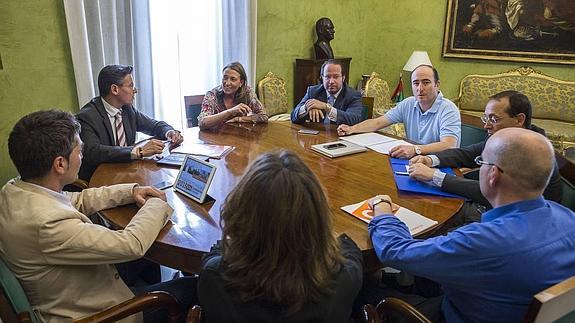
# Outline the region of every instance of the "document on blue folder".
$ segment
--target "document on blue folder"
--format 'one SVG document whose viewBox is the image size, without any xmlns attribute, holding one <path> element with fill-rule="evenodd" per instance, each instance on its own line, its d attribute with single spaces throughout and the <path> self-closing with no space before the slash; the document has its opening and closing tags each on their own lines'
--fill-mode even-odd
<svg viewBox="0 0 575 323">
<path fill-rule="evenodd" d="M 390 158 L 390 160 L 397 188 L 401 191 L 406 191 L 418 193 L 430 194 L 440 196 L 458 198 L 464 198 L 458 195 L 442 191 L 439 187 L 433 186 L 432 184 L 418 181 L 409 177 L 410 176 L 404 174 L 406 170 L 406 165 L 409 165 L 409 160 L 404 159 Z M 455 174 L 451 168 L 444 167 L 438 169 L 447 174 Z"/>
</svg>

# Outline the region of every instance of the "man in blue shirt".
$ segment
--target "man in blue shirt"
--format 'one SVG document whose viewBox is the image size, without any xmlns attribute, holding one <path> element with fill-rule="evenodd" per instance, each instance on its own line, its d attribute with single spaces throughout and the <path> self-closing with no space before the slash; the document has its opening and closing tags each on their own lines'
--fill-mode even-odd
<svg viewBox="0 0 575 323">
<path fill-rule="evenodd" d="M 453 102 L 445 98 L 439 90 L 440 82 L 437 70 L 430 65 L 419 65 L 412 73 L 411 79 L 414 96 L 405 99 L 384 115 L 374 119 L 369 119 L 352 126 L 343 124 L 338 127 L 338 134 L 341 136 L 375 131 L 396 123 L 404 123 L 408 139 L 420 145 L 400 145 L 390 149 L 390 156 L 400 158 L 410 158 L 416 155 L 433 153 L 450 148 L 459 147 L 461 132 L 461 121 L 459 111 Z"/>
<path fill-rule="evenodd" d="M 480 190 L 494 208 L 482 215 L 481 222 L 467 225 L 442 236 L 421 240 L 412 238 L 405 224 L 391 214 L 392 202 L 388 196 L 378 196 L 370 201 L 375 215 L 368 228 L 377 256 L 386 265 L 438 282 L 442 285 L 444 292 L 442 311 L 447 322 L 518 322 L 522 320 L 534 294 L 575 275 L 575 213 L 557 203 L 543 199 L 542 194 L 549 180 L 554 163 L 553 147 L 545 137 L 531 130 L 513 127 L 500 130 L 489 138 L 485 148 L 475 161 L 480 166 Z"/>
</svg>

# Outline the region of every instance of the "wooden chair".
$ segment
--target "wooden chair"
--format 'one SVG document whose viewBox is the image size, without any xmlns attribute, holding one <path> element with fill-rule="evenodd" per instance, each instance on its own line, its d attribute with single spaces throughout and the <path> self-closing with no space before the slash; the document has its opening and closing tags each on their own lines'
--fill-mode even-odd
<svg viewBox="0 0 575 323">
<path fill-rule="evenodd" d="M 376 118 L 384 114 L 389 110 L 394 107 L 395 104 L 391 101 L 389 87 L 386 81 L 381 78 L 377 72 L 373 72 L 370 76 L 365 85 L 365 92 L 364 96 L 374 98 L 374 111 Z M 381 130 L 382 133 L 394 135 L 404 138 L 406 137 L 405 129 L 403 124 L 395 124 Z"/>
<path fill-rule="evenodd" d="M 258 82 L 257 90 L 259 99 L 264 106 L 269 117 L 268 121 L 287 121 L 291 120 L 290 114 L 288 112 L 286 84 L 283 79 L 271 72 L 268 72 L 263 79 Z"/>
<path fill-rule="evenodd" d="M 555 155 L 559 170 L 563 192 L 562 200 L 561 204 L 575 211 L 575 164 L 568 159 L 561 155 L 556 151 Z"/>
<path fill-rule="evenodd" d="M 374 98 L 372 97 L 362 97 L 362 103 L 363 107 L 362 112 L 362 120 L 370 119 L 373 117 L 374 103 Z"/>
<path fill-rule="evenodd" d="M 198 126 L 198 117 L 201 111 L 201 106 L 204 99 L 204 95 L 193 95 L 191 96 L 184 96 L 186 115 L 188 128 L 194 127 Z"/>
<path fill-rule="evenodd" d="M 554 322 L 559 323 L 574 322 L 575 318 L 575 276 L 574 276 L 562 282 L 550 287 L 535 295 L 533 300 L 529 307 L 524 320 L 525 323 L 541 323 Z"/>
<path fill-rule="evenodd" d="M 203 312 L 203 311 L 199 305 L 194 305 L 193 307 L 189 309 L 186 322 L 189 323 L 204 323 L 206 320 L 205 316 Z"/>
<path fill-rule="evenodd" d="M 550 323 L 548 322 L 562 323 L 575 322 L 575 275 L 535 295 L 528 309 L 524 319 L 524 323 Z M 385 322 L 387 316 L 393 313 L 397 314 L 403 318 L 408 322 L 421 323 L 431 323 L 431 321 L 409 304 L 399 299 L 393 298 L 386 298 L 375 307 L 369 303 L 363 307 L 365 323 L 376 323 Z"/>
<path fill-rule="evenodd" d="M 365 323 L 377 323 L 386 322 L 390 314 L 395 314 L 403 318 L 406 322 L 419 323 L 430 323 L 432 322 L 412 306 L 406 302 L 396 298 L 391 297 L 383 299 L 375 308 L 372 304 L 367 304 L 363 307 Z"/>
<path fill-rule="evenodd" d="M 165 292 L 152 292 L 143 295 L 137 296 L 131 299 L 106 309 L 101 312 L 73 321 L 77 323 L 98 322 L 112 322 L 120 320 L 129 316 L 145 310 L 157 308 L 163 308 L 167 309 L 169 322 L 178 322 L 180 317 L 180 310 L 179 305 L 175 299 L 169 294 Z M 36 323 L 40 321 L 36 316 L 19 282 L 3 261 L 0 258 L 0 284 L 2 288 L 0 295 L 0 318 L 3 323 L 28 322 Z"/>
</svg>

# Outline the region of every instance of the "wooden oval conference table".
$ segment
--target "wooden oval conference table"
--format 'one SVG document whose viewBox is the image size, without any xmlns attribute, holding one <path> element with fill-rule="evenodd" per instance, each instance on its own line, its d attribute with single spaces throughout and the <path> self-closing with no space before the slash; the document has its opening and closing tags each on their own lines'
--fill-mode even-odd
<svg viewBox="0 0 575 323">
<path fill-rule="evenodd" d="M 283 149 L 293 150 L 316 175 L 323 186 L 329 202 L 336 234 L 345 233 L 352 238 L 363 252 L 366 270 L 374 269 L 381 266 L 374 252 L 367 230 L 367 224 L 341 210 L 341 206 L 357 203 L 378 194 L 388 194 L 398 204 L 439 222 L 438 227 L 456 213 L 462 205 L 462 200 L 429 195 L 406 193 L 397 190 L 387 155 L 371 151 L 330 159 L 311 150 L 311 145 L 334 141 L 338 139 L 335 125 L 309 124 L 304 127 L 319 130 L 319 135 L 297 133 L 303 126 L 286 122 L 271 122 L 267 124 L 228 124 L 217 132 L 199 131 L 198 127 L 186 129 L 181 150 L 190 153 L 185 144 L 202 143 L 235 146 L 233 150 L 220 160 L 209 159 L 218 167 L 208 194 L 216 200 L 201 205 L 170 188 L 165 190 L 168 202 L 175 210 L 170 223 L 161 231 L 155 242 L 147 253 L 146 258 L 163 265 L 189 272 L 200 271 L 201 258 L 221 236 L 220 221 L 220 209 L 226 197 L 235 186 L 250 163 L 263 153 Z M 179 168 L 157 165 L 153 160 L 139 160 L 128 163 L 113 163 L 101 164 L 91 178 L 90 187 L 133 182 L 143 185 L 153 185 L 165 181 L 174 182 Z M 102 215 L 116 228 L 124 228 L 138 209 L 134 204 L 101 211 Z"/>
</svg>

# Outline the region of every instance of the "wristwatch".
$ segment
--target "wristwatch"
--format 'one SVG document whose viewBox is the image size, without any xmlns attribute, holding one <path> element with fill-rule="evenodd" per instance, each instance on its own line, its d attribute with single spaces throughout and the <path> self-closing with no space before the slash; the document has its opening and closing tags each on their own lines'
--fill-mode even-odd
<svg viewBox="0 0 575 323">
<path fill-rule="evenodd" d="M 414 146 L 416 155 L 421 155 L 421 148 L 417 145 Z"/>
<path fill-rule="evenodd" d="M 371 208 L 374 209 L 375 209 L 375 206 L 380 203 L 384 202 L 389 204 L 391 208 L 392 204 L 391 201 L 388 200 L 383 198 L 380 198 L 376 200 L 372 203 L 371 204 Z"/>
</svg>

